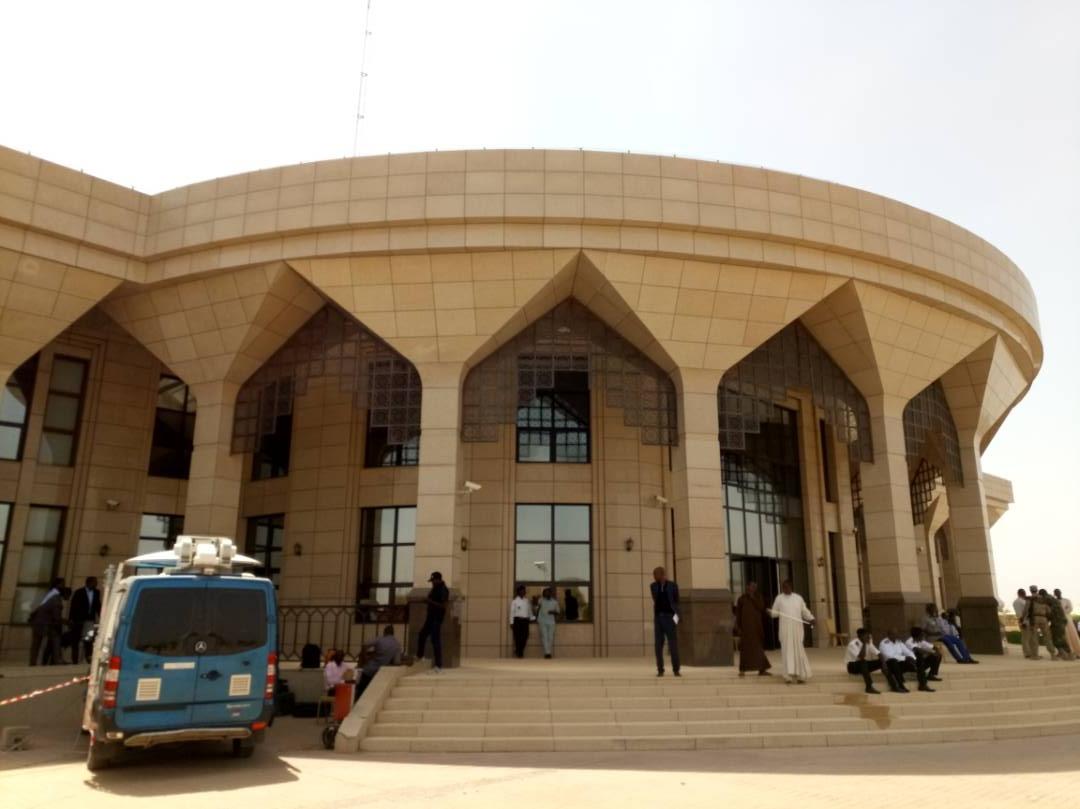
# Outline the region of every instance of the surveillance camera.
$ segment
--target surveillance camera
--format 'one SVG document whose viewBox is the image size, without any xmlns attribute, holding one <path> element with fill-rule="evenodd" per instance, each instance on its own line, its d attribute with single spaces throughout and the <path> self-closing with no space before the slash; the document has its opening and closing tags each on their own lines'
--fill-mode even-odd
<svg viewBox="0 0 1080 809">
<path fill-rule="evenodd" d="M 660 507 L 669 505 L 669 500 L 665 497 L 658 494 L 654 496 L 655 501 Z"/>
<path fill-rule="evenodd" d="M 119 500 L 113 499 L 106 499 L 105 503 L 108 510 L 115 510 L 120 504 Z"/>
<path fill-rule="evenodd" d="M 464 487 L 465 493 L 469 494 L 474 493 L 482 489 L 482 485 L 471 481 L 464 481 Z"/>
</svg>

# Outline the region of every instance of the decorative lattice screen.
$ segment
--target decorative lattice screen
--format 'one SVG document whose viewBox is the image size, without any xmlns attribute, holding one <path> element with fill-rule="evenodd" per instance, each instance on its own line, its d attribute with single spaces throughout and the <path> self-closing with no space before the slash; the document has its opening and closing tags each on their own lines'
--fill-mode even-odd
<svg viewBox="0 0 1080 809">
<path fill-rule="evenodd" d="M 774 403 L 787 399 L 789 388 L 810 389 L 816 407 L 823 412 L 825 420 L 833 426 L 838 440 L 848 445 L 852 457 L 862 461 L 873 462 L 869 409 L 865 399 L 801 323 L 795 322 L 784 329 L 724 374 L 718 392 L 721 449 L 741 450 L 746 448 L 746 435 L 759 433 L 761 424 L 775 417 Z"/>
<path fill-rule="evenodd" d="M 934 493 L 938 485 L 943 483 L 943 476 L 937 467 L 925 459 L 921 459 L 910 482 L 910 495 L 913 524 L 922 524 L 934 498 Z"/>
<path fill-rule="evenodd" d="M 402 444 L 420 433 L 421 381 L 411 363 L 354 320 L 331 305 L 327 305 L 306 322 L 240 389 L 236 406 L 232 443 L 232 452 L 254 451 L 260 435 L 272 433 L 278 416 L 291 413 L 295 396 L 305 393 L 309 380 L 321 377 L 338 378 L 341 390 L 353 392 L 358 406 L 368 409 L 370 427 L 387 428 L 389 444 Z"/>
<path fill-rule="evenodd" d="M 553 388 L 556 371 L 589 370 L 591 383 L 602 386 L 608 406 L 622 408 L 626 425 L 640 428 L 641 441 L 646 444 L 673 446 L 677 444 L 676 399 L 674 384 L 665 372 L 575 300 L 568 299 L 540 318 L 470 371 L 463 389 L 463 441 L 496 441 L 499 425 L 515 424 L 518 407 L 529 403 L 540 390 Z"/>
<path fill-rule="evenodd" d="M 958 434 L 942 385 L 939 381 L 935 381 L 912 399 L 904 409 L 903 420 L 907 458 L 910 468 L 915 469 L 928 454 L 944 465 L 942 473 L 949 482 L 963 484 L 963 477 Z"/>
</svg>

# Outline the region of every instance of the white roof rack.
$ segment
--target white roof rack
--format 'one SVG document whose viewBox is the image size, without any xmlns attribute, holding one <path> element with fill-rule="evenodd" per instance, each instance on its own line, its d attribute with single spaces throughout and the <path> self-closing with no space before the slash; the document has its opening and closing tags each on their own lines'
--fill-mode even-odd
<svg viewBox="0 0 1080 809">
<path fill-rule="evenodd" d="M 232 538 L 204 536 L 182 535 L 177 537 L 174 547 L 169 550 L 140 555 L 126 560 L 125 564 L 130 566 L 159 568 L 166 572 L 197 572 L 207 574 L 217 574 L 231 572 L 234 567 L 254 567 L 260 564 L 256 559 L 238 554 Z"/>
</svg>

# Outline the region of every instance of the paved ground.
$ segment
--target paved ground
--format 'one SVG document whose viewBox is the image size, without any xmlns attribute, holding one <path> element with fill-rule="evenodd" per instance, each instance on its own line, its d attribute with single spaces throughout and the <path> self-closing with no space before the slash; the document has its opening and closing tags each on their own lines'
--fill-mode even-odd
<svg viewBox="0 0 1080 809">
<path fill-rule="evenodd" d="M 1005 807 L 1044 801 L 1060 807 L 1080 806 L 1080 737 L 1052 737 L 1014 742 L 806 750 L 639 753 L 342 756 L 321 750 L 314 721 L 291 719 L 277 722 L 266 745 L 247 761 L 234 760 L 222 750 L 203 748 L 145 754 L 135 763 L 92 776 L 84 767 L 84 742 L 69 735 L 41 738 L 35 750 L 0 755 L 0 803 L 6 809 L 70 806 L 86 809 L 135 805 L 136 799 L 154 798 L 153 809 L 214 807 L 309 808 L 437 806 L 441 809 L 541 806 L 711 807 L 735 803 L 749 806 L 852 807 L 913 805 L 925 802 L 938 807 Z"/>
</svg>

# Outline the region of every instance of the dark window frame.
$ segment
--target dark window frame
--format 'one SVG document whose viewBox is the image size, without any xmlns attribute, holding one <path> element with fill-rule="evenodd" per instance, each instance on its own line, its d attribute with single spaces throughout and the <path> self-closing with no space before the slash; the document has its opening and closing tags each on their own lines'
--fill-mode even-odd
<svg viewBox="0 0 1080 809">
<path fill-rule="evenodd" d="M 551 587 L 561 604 L 561 590 L 579 588 L 588 592 L 588 600 L 582 610 L 588 612 L 589 618 L 579 617 L 575 623 L 592 623 L 594 619 L 592 610 L 595 594 L 593 586 L 594 581 L 593 539 L 594 535 L 593 520 L 593 508 L 591 503 L 557 502 L 548 503 L 516 502 L 514 512 L 514 587 L 521 585 L 528 587 Z M 560 545 L 584 546 L 588 547 L 588 578 L 584 581 L 555 578 L 556 547 Z M 547 580 L 525 578 L 517 579 L 518 554 L 522 546 L 550 546 L 552 564 L 550 574 Z M 550 540 L 520 540 L 517 535 L 518 527 L 518 510 L 522 507 L 547 507 L 550 514 Z M 578 540 L 558 540 L 555 532 L 557 508 L 584 508 L 587 515 L 588 539 L 584 541 Z"/>
<path fill-rule="evenodd" d="M 256 447 L 252 453 L 251 481 L 269 480 L 288 476 L 291 457 L 291 441 L 293 429 L 293 418 L 291 413 L 276 415 L 274 432 L 262 433 L 257 437 Z"/>
<path fill-rule="evenodd" d="M 60 516 L 55 543 L 51 545 L 43 542 L 32 542 L 27 540 L 24 532 L 22 548 L 35 547 L 52 548 L 53 556 L 51 568 L 47 579 L 43 582 L 26 582 L 21 579 L 22 570 L 17 573 L 14 594 L 24 588 L 45 588 L 47 592 L 52 580 L 56 578 L 59 567 L 68 514 L 68 507 L 33 503 L 28 506 L 27 526 L 29 523 L 29 512 L 35 509 L 45 509 L 59 512 Z M 17 609 L 18 605 L 17 599 L 13 599 L 12 610 Z"/>
<path fill-rule="evenodd" d="M 163 546 L 160 550 L 170 550 L 175 544 L 176 539 L 183 531 L 184 515 L 143 512 L 140 516 L 139 534 L 137 540 L 137 555 L 144 553 L 138 546 L 144 542 L 161 542 Z M 148 517 L 164 518 L 169 523 L 165 538 L 147 535 L 142 532 L 142 520 Z M 143 567 L 136 567 L 136 571 L 157 572 L 157 568 Z"/>
<path fill-rule="evenodd" d="M 414 573 L 410 571 L 408 581 L 398 581 L 397 576 L 399 548 L 410 547 L 415 561 L 416 536 L 415 531 L 415 518 L 416 506 L 411 504 L 364 507 L 361 509 L 360 536 L 356 597 L 358 602 L 372 600 L 372 592 L 384 588 L 389 590 L 389 602 L 378 606 L 394 608 L 403 607 L 407 601 L 398 601 L 397 594 L 399 590 L 412 590 Z M 366 563 L 371 561 L 373 548 L 391 548 L 391 581 L 385 582 L 372 578 L 375 574 L 370 570 L 365 573 L 365 567 L 374 567 Z M 390 510 L 394 512 L 393 540 L 374 542 L 374 530 L 379 512 Z M 411 509 L 414 513 L 413 523 L 414 527 L 412 542 L 402 542 L 399 538 L 400 516 L 401 510 Z"/>
<path fill-rule="evenodd" d="M 150 454 L 147 466 L 149 476 L 173 479 L 188 479 L 193 448 L 194 425 L 197 416 L 194 396 L 189 386 L 174 374 L 162 373 L 159 376 Z M 160 405 L 162 387 L 165 382 L 177 382 L 184 390 L 184 404 L 180 410 Z M 163 441 L 166 429 L 183 437 L 182 441 Z M 180 425 L 168 425 L 167 420 L 178 419 Z M 189 434 L 193 439 L 188 441 Z"/>
<path fill-rule="evenodd" d="M 60 353 L 54 355 L 50 369 L 41 434 L 39 441 L 38 462 L 47 465 L 71 467 L 75 465 L 80 444 L 79 440 L 85 405 L 86 391 L 89 380 L 90 360 Z M 74 428 L 70 429 L 51 427 L 47 426 L 50 400 L 54 396 L 67 399 L 74 399 L 77 404 Z M 83 366 L 83 373 L 78 394 L 53 389 L 53 379 L 58 359 Z M 50 434 L 71 436 L 71 447 L 69 460 L 65 463 L 52 463 L 41 460 L 41 452 L 45 442 L 45 437 Z"/>
<path fill-rule="evenodd" d="M 247 518 L 247 527 L 245 553 L 260 562 L 260 566 L 251 571 L 257 576 L 261 576 L 271 580 L 277 589 L 282 569 L 272 565 L 274 551 L 280 551 L 284 560 L 284 548 L 286 513 L 281 512 L 259 515 L 254 515 Z M 259 545 L 256 541 L 258 527 L 262 523 L 267 524 L 269 543 L 265 545 Z M 275 545 L 274 541 L 275 535 L 280 535 L 281 545 Z"/>
<path fill-rule="evenodd" d="M 516 422 L 516 454 L 515 459 L 517 463 L 553 463 L 588 464 L 592 462 L 591 454 L 592 422 L 591 382 L 589 371 L 569 370 L 556 370 L 554 374 L 555 382 L 559 382 L 559 377 L 572 375 L 584 378 L 584 388 L 561 386 L 536 391 L 536 395 L 529 403 L 517 407 Z M 559 437 L 582 436 L 584 441 L 573 444 L 563 444 L 564 447 L 584 447 L 584 457 L 559 457 Z M 548 459 L 523 457 L 522 446 L 545 446 L 543 442 L 535 443 L 522 439 L 534 436 L 547 438 Z M 577 427 L 556 426 L 556 416 L 559 412 L 572 414 L 579 423 Z M 564 399 L 569 396 L 581 396 L 584 413 L 575 411 Z M 538 420 L 551 422 L 547 425 L 530 423 Z M 560 396 L 563 400 L 560 407 Z"/>
<path fill-rule="evenodd" d="M 4 392 L 12 388 L 17 388 L 25 397 L 24 419 L 20 422 L 11 421 L 0 418 L 0 428 L 16 429 L 20 432 L 14 457 L 0 459 L 18 462 L 23 459 L 27 433 L 27 427 L 33 404 L 33 396 L 37 378 L 39 354 L 35 354 L 14 370 L 4 387 Z"/>
<path fill-rule="evenodd" d="M 389 444 L 387 440 L 389 431 L 387 427 L 372 427 L 371 422 L 371 410 L 367 411 L 364 450 L 364 468 L 388 468 L 417 466 L 419 462 L 419 434 L 402 444 Z"/>
</svg>

